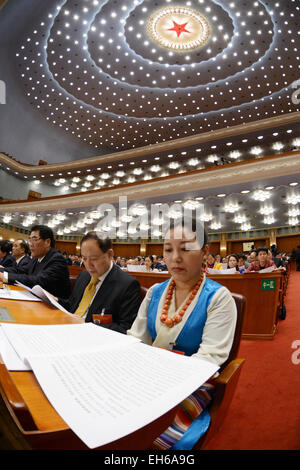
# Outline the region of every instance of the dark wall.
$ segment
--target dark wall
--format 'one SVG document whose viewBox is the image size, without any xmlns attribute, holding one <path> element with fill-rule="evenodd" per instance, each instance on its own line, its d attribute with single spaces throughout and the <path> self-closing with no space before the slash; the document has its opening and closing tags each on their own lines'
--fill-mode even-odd
<svg viewBox="0 0 300 470">
<path fill-rule="evenodd" d="M 60 128 L 50 124 L 32 107 L 27 99 L 18 71 L 18 59 L 16 55 L 21 45 L 19 38 L 24 36 L 26 30 L 30 31 L 34 30 L 35 18 L 43 7 L 44 0 L 9 0 L 0 11 L 0 29 L 1 33 L 0 50 L 0 80 L 4 81 L 6 86 L 6 104 L 0 104 L 0 151 L 9 154 L 17 160 L 24 163 L 35 164 L 42 160 L 52 163 L 75 160 L 101 154 L 97 148 L 97 150 L 61 130 Z"/>
</svg>

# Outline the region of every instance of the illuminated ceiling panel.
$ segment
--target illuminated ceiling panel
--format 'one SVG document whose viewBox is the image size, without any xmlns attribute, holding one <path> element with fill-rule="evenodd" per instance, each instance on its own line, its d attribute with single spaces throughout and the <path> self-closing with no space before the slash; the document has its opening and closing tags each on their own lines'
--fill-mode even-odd
<svg viewBox="0 0 300 470">
<path fill-rule="evenodd" d="M 297 41 L 299 29 L 299 6 L 297 1 L 217 1 L 191 0 L 184 2 L 138 0 L 132 1 L 69 0 L 48 2 L 40 17 L 36 16 L 20 43 L 16 56 L 23 85 L 31 103 L 51 125 L 57 126 L 96 149 L 106 149 L 111 152 L 165 141 L 298 111 L 299 107 L 294 99 L 292 84 L 299 78 L 299 54 Z M 159 39 L 150 32 L 153 18 Z M 185 45 L 197 42 L 198 38 L 200 45 L 185 49 Z M 157 15 L 162 15 L 164 22 L 157 20 Z M 163 37 L 170 42 L 162 42 Z"/>
</svg>

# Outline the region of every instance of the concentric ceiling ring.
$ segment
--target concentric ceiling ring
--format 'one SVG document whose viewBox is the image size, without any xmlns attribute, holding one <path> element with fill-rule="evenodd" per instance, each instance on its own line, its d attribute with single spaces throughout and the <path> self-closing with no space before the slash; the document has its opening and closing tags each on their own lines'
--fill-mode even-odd
<svg viewBox="0 0 300 470">
<path fill-rule="evenodd" d="M 120 149 L 134 147 L 138 141 L 148 144 L 268 117 L 278 114 L 280 107 L 275 108 L 273 99 L 281 100 L 283 112 L 290 112 L 291 104 L 287 86 L 299 77 L 298 52 L 294 38 L 299 30 L 296 18 L 296 3 L 285 7 L 286 16 L 281 14 L 279 1 L 272 11 L 263 1 L 241 2 L 214 0 L 191 0 L 181 3 L 182 7 L 198 12 L 210 25 L 210 33 L 203 44 L 187 51 L 177 52 L 159 44 L 146 33 L 149 18 L 168 4 L 167 0 L 106 1 L 88 0 L 84 2 L 56 0 L 46 12 L 18 52 L 19 66 L 30 102 L 41 111 L 48 121 L 95 147 Z"/>
</svg>

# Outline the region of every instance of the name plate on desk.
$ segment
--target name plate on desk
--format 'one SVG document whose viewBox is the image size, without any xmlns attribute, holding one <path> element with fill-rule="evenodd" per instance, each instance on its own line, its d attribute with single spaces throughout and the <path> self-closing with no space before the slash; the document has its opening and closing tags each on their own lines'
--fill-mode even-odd
<svg viewBox="0 0 300 470">
<path fill-rule="evenodd" d="M 15 318 L 13 318 L 7 309 L 8 308 L 2 307 L 0 307 L 0 321 L 11 321 L 15 322 L 16 321 Z"/>
<path fill-rule="evenodd" d="M 261 290 L 275 290 L 276 284 L 276 280 L 274 279 L 265 279 L 261 281 Z"/>
</svg>

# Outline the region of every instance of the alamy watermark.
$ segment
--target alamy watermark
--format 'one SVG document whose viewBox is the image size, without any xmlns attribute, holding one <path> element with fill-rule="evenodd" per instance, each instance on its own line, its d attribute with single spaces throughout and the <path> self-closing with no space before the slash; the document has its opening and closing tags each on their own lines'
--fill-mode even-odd
<svg viewBox="0 0 300 470">
<path fill-rule="evenodd" d="M 203 204 L 197 204 L 193 207 L 188 207 L 178 203 L 170 204 L 164 203 L 147 206 L 139 203 L 135 203 L 128 207 L 126 196 L 121 196 L 117 206 L 110 204 L 100 204 L 95 212 L 95 216 L 99 221 L 96 228 L 99 237 L 107 237 L 113 239 L 127 240 L 130 239 L 160 239 L 164 237 L 170 228 L 171 224 L 177 225 L 181 228 L 183 226 L 191 232 L 202 248 L 204 241 L 204 208 Z M 181 238 L 182 234 L 182 230 L 176 230 L 175 237 Z"/>
<path fill-rule="evenodd" d="M 300 78 L 296 80 L 291 84 L 291 85 L 293 89 L 297 89 L 292 93 L 292 98 L 291 96 L 292 102 L 293 104 L 298 105 L 300 102 Z"/>
<path fill-rule="evenodd" d="M 300 364 L 300 340 L 294 340 L 291 346 L 292 349 L 296 349 L 295 350 L 292 354 L 291 359 L 293 364 L 298 365 Z"/>
<path fill-rule="evenodd" d="M 0 104 L 6 104 L 6 85 L 4 81 L 2 80 L 0 80 Z"/>
</svg>

